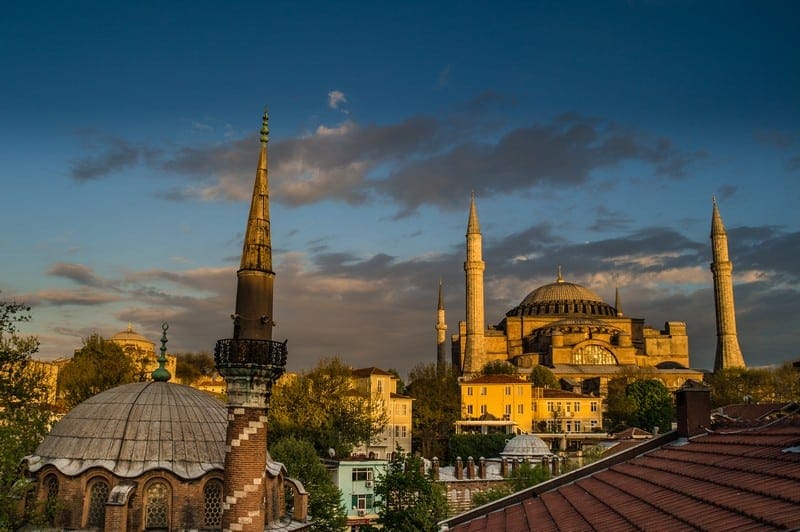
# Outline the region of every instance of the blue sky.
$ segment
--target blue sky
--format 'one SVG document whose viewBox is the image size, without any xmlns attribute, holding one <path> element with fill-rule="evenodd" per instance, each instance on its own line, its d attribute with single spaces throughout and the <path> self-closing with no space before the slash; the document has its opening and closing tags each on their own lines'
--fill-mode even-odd
<svg viewBox="0 0 800 532">
<path fill-rule="evenodd" d="M 19 3 L 5 7 L 0 26 L 0 171 L 5 230 L 0 233 L 0 298 L 22 300 L 33 306 L 33 321 L 25 330 L 40 337 L 42 359 L 68 355 L 93 330 L 107 337 L 130 324 L 156 341 L 162 321 L 169 321 L 171 351 L 212 350 L 215 340 L 230 335 L 237 263 L 257 155 L 261 111 L 269 106 L 272 228 L 276 272 L 276 339 L 289 338 L 291 370 L 309 367 L 320 357 L 338 355 L 354 366 L 409 368 L 435 358 L 435 308 L 438 279 L 444 279 L 449 332 L 464 315 L 464 236 L 470 191 L 475 190 L 484 237 L 487 324 L 495 324 L 531 290 L 553 280 L 559 263 L 567 280 L 586 285 L 611 302 L 619 284 L 625 312 L 659 328 L 668 320 L 687 321 L 693 367 L 711 368 L 715 341 L 708 238 L 713 193 L 729 230 L 740 342 L 749 365 L 773 364 L 798 357 L 800 248 L 800 38 L 795 26 L 800 10 L 795 2 L 349 2 L 319 2 Z"/>
</svg>

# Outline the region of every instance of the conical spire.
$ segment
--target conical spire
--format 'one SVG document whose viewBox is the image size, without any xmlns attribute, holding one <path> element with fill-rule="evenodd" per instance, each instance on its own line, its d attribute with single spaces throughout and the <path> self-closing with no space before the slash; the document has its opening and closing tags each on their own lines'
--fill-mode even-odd
<svg viewBox="0 0 800 532">
<path fill-rule="evenodd" d="M 473 234 L 480 233 L 480 229 L 478 217 L 477 213 L 476 200 L 474 190 L 471 196 L 471 201 L 470 205 L 468 221 L 467 234 Z"/>
<path fill-rule="evenodd" d="M 614 304 L 617 314 L 617 316 L 622 316 L 623 314 L 621 307 L 621 300 L 619 288 L 620 287 L 616 286 L 615 291 L 615 306 Z"/>
<path fill-rule="evenodd" d="M 438 299 L 438 305 L 437 310 L 444 310 L 443 289 L 442 285 L 442 281 L 440 278 L 439 282 Z"/>
<path fill-rule="evenodd" d="M 712 238 L 715 234 L 727 234 L 719 211 L 715 196 L 712 196 L 712 200 L 713 206 L 712 213 L 711 234 Z"/>
<path fill-rule="evenodd" d="M 267 151 L 268 135 L 268 114 L 266 110 L 263 115 L 261 134 L 261 148 L 260 153 L 245 236 L 240 268 L 272 272 L 271 238 L 270 229 L 269 196 L 268 163 Z"/>
<path fill-rule="evenodd" d="M 439 282 L 437 320 L 435 327 L 437 334 L 437 372 L 441 374 L 441 373 L 447 364 L 446 333 L 447 325 L 446 326 L 442 281 L 440 278 Z"/>
</svg>

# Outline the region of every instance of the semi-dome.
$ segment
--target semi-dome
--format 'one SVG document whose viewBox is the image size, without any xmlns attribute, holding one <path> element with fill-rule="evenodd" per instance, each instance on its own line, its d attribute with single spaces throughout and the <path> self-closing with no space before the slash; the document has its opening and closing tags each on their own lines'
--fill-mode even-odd
<svg viewBox="0 0 800 532">
<path fill-rule="evenodd" d="M 506 458 L 539 458 L 543 456 L 548 456 L 552 454 L 548 445 L 540 438 L 531 434 L 520 434 L 509 440 L 500 455 Z"/>
<path fill-rule="evenodd" d="M 28 460 L 29 471 L 35 472 L 50 463 L 65 475 L 76 475 L 92 467 L 101 467 L 122 478 L 136 477 L 149 470 L 160 469 L 167 470 L 184 479 L 200 478 L 209 470 L 223 470 L 227 419 L 227 410 L 223 403 L 210 395 L 186 386 L 165 382 L 146 382 L 122 385 L 93 396 L 71 410 L 51 431 Z"/>
<path fill-rule="evenodd" d="M 506 316 L 537 315 L 575 315 L 590 316 L 594 315 L 605 316 L 614 316 L 618 314 L 614 307 L 604 302 L 602 298 L 590 289 L 578 284 L 564 281 L 559 270 L 558 278 L 555 282 L 538 287 L 527 295 L 518 306 L 507 312 Z"/>
</svg>

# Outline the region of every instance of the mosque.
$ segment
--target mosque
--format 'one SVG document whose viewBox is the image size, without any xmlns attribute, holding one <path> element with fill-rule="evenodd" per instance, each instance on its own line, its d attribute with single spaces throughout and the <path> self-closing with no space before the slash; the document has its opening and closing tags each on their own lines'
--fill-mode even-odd
<svg viewBox="0 0 800 532">
<path fill-rule="evenodd" d="M 469 209 L 466 237 L 466 320 L 459 322 L 457 332 L 451 336 L 451 362 L 465 377 L 476 376 L 488 362 L 505 361 L 514 365 L 520 374 L 528 374 L 537 364 L 548 367 L 565 388 L 584 393 L 606 395 L 608 381 L 627 369 L 651 368 L 669 389 L 677 389 L 689 379 L 702 380 L 704 372 L 690 368 L 689 343 L 686 322 L 668 321 L 661 330 L 648 326 L 643 318 L 626 316 L 622 311 L 618 289 L 613 306 L 589 288 L 566 280 L 559 267 L 555 281 L 532 290 L 494 326 L 485 327 L 482 239 L 474 194 Z M 714 278 L 718 344 L 714 369 L 745 366 L 736 334 L 731 272 L 732 264 L 728 258 L 727 235 L 714 199 L 711 234 L 713 258 L 711 267 Z M 446 361 L 444 310 L 440 287 L 437 320 L 437 363 L 442 366 Z"/>
<path fill-rule="evenodd" d="M 32 455 L 23 460 L 29 497 L 20 504 L 41 509 L 48 524 L 62 529 L 123 530 L 220 530 L 233 531 L 298 530 L 310 527 L 307 517 L 308 495 L 301 483 L 288 477 L 284 466 L 272 460 L 267 449 L 267 410 L 273 382 L 284 372 L 287 355 L 286 342 L 272 341 L 273 273 L 272 269 L 267 162 L 268 118 L 265 112 L 261 134 L 261 148 L 239 271 L 232 338 L 217 341 L 214 360 L 227 385 L 227 405 L 203 392 L 170 382 L 171 374 L 166 368 L 167 324 L 163 326 L 161 354 L 152 381 L 121 385 L 96 395 L 75 407 L 55 426 Z M 143 339 L 129 330 L 127 335 L 116 335 L 112 340 L 147 349 Z M 292 493 L 292 515 L 287 515 L 286 492 Z"/>
</svg>

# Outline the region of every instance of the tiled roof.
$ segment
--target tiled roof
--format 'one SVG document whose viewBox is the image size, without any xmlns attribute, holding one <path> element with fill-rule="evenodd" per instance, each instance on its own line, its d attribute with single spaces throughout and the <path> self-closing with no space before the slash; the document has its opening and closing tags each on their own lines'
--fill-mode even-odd
<svg viewBox="0 0 800 532">
<path fill-rule="evenodd" d="M 731 418 L 745 420 L 757 420 L 776 413 L 792 408 L 797 409 L 797 404 L 790 402 L 782 403 L 754 404 L 735 404 L 726 406 L 721 409 L 722 414 Z"/>
<path fill-rule="evenodd" d="M 489 375 L 482 375 L 467 381 L 465 381 L 461 384 L 499 384 L 512 383 L 514 384 L 525 383 L 528 382 L 512 375 L 491 374 Z"/>
<path fill-rule="evenodd" d="M 450 530 L 475 532 L 479 531 L 638 530 L 758 530 L 797 529 L 800 525 L 800 443 L 800 417 L 782 419 L 755 429 L 714 432 L 687 440 L 677 438 L 675 433 L 669 433 L 641 444 L 629 450 L 445 521 Z"/>
<path fill-rule="evenodd" d="M 369 367 L 365 368 L 356 369 L 352 370 L 352 376 L 356 378 L 362 378 L 367 377 L 371 375 L 380 375 L 394 377 L 394 375 L 386 371 L 376 367 Z"/>
</svg>

